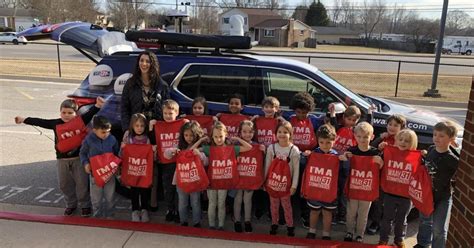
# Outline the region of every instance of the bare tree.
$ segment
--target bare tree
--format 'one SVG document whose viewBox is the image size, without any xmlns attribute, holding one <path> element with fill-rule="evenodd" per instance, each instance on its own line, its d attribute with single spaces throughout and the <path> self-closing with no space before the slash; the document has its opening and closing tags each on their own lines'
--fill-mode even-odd
<svg viewBox="0 0 474 248">
<path fill-rule="evenodd" d="M 44 23 L 52 23 L 68 21 L 83 21 L 94 22 L 96 18 L 97 12 L 98 7 L 95 0 L 65 0 L 61 1 L 49 0 L 23 0 L 23 4 L 33 11 L 33 15 L 40 17 Z"/>
<path fill-rule="evenodd" d="M 363 4 L 363 8 L 360 12 L 360 21 L 363 27 L 365 36 L 366 44 L 367 45 L 369 40 L 370 40 L 375 28 L 380 22 L 384 16 L 386 12 L 386 7 L 382 0 L 373 0 L 370 4 L 365 0 Z"/>
<path fill-rule="evenodd" d="M 111 19 L 114 24 L 115 28 L 123 29 L 138 28 L 141 22 L 146 18 L 147 14 L 146 9 L 151 5 L 142 1 L 134 0 L 127 1 L 107 0 L 107 12 L 111 15 Z"/>
<path fill-rule="evenodd" d="M 330 10 L 331 16 L 331 20 L 333 24 L 333 25 L 337 25 L 340 21 L 341 16 L 342 12 L 342 5 L 341 0 L 334 0 L 333 8 Z"/>
<path fill-rule="evenodd" d="M 423 45 L 432 41 L 436 39 L 439 31 L 439 20 L 431 20 L 419 18 L 417 14 L 413 13 L 409 13 L 407 20 L 403 26 L 402 31 L 410 36 L 409 38 L 413 41 L 417 52 L 420 52 Z"/>
<path fill-rule="evenodd" d="M 352 3 L 348 0 L 342 0 L 341 3 L 341 21 L 344 27 L 347 27 L 352 29 L 356 23 L 357 19 L 357 11 L 356 9 L 357 5 L 356 3 Z"/>
<path fill-rule="evenodd" d="M 25 9 L 29 7 L 28 1 L 22 0 L 0 0 L 0 8 L 23 8 Z"/>
<path fill-rule="evenodd" d="M 468 26 L 469 28 L 470 15 L 465 12 L 461 10 L 452 10 L 454 11 L 449 11 L 447 15 L 446 26 L 446 34 L 449 35 L 460 35 L 464 33 L 464 28 L 465 30 Z"/>
<path fill-rule="evenodd" d="M 201 0 L 196 0 L 195 13 L 196 22 L 194 23 L 195 27 L 201 29 L 202 34 L 214 34 L 218 33 L 219 21 L 219 9 L 215 1 Z"/>
<path fill-rule="evenodd" d="M 292 15 L 292 18 L 296 20 L 304 21 L 308 11 L 308 7 L 304 5 L 300 5 L 298 6 L 297 6 Z"/>
</svg>

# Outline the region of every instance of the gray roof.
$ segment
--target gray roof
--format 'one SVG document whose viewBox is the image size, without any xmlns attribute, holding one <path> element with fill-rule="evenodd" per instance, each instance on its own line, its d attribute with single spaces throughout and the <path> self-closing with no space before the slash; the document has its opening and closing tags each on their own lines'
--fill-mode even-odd
<svg viewBox="0 0 474 248">
<path fill-rule="evenodd" d="M 0 8 L 0 16 L 4 17 L 8 17 L 13 16 L 14 12 L 14 9 L 12 8 Z M 19 7 L 16 11 L 16 16 L 28 17 L 32 17 L 32 15 L 30 12 L 30 10 L 24 9 L 19 9 Z"/>
<path fill-rule="evenodd" d="M 342 27 L 337 27 L 319 26 L 311 26 L 312 29 L 318 31 L 316 32 L 320 35 L 358 35 L 359 33 L 359 32 Z"/>
<path fill-rule="evenodd" d="M 272 28 L 281 28 L 287 25 L 289 20 L 285 19 L 268 19 L 270 20 L 266 20 L 255 25 L 255 27 Z"/>
</svg>

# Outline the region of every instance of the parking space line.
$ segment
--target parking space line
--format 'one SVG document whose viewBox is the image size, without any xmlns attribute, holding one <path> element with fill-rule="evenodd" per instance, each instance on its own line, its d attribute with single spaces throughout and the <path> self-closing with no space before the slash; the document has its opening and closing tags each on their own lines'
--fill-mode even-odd
<svg viewBox="0 0 474 248">
<path fill-rule="evenodd" d="M 72 86 L 76 87 L 77 85 L 73 83 L 69 83 L 53 82 L 44 81 L 28 80 L 7 79 L 0 79 L 0 82 L 13 83 L 18 82 L 22 82 L 34 84 L 38 84 L 53 85 L 71 86 Z"/>
<path fill-rule="evenodd" d="M 17 92 L 21 94 L 27 98 L 31 100 L 34 100 L 34 97 L 33 97 L 27 93 L 21 90 L 16 87 L 13 87 Z"/>
</svg>

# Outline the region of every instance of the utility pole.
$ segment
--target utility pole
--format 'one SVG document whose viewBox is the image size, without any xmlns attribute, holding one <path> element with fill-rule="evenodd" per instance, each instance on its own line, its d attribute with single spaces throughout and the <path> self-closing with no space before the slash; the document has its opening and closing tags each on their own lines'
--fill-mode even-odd
<svg viewBox="0 0 474 248">
<path fill-rule="evenodd" d="M 444 35 L 446 20 L 448 5 L 448 1 L 450 0 L 444 0 L 442 14 L 440 24 L 440 31 L 437 44 L 435 61 L 432 78 L 432 83 L 431 88 L 424 92 L 424 96 L 427 97 L 441 97 L 441 95 L 437 89 L 436 90 L 439 70 L 439 66 L 443 44 Z"/>
</svg>

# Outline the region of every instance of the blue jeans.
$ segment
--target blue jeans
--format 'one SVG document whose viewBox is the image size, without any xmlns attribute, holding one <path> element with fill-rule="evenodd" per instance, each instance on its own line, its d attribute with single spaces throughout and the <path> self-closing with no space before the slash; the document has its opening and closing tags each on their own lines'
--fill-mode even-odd
<svg viewBox="0 0 474 248">
<path fill-rule="evenodd" d="M 188 211 L 189 201 L 191 202 L 192 212 L 192 225 L 195 225 L 201 222 L 201 203 L 200 196 L 201 192 L 194 192 L 189 194 L 185 192 L 178 188 L 177 187 L 178 199 L 178 209 L 181 223 L 188 222 Z"/>
<path fill-rule="evenodd" d="M 446 243 L 447 235 L 448 231 L 452 205 L 452 195 L 448 198 L 442 200 L 434 204 L 434 212 L 429 216 L 425 216 L 420 213 L 420 220 L 419 229 L 417 237 L 417 241 L 419 245 L 425 246 L 429 246 L 431 244 L 432 248 L 444 248 Z"/>
</svg>

